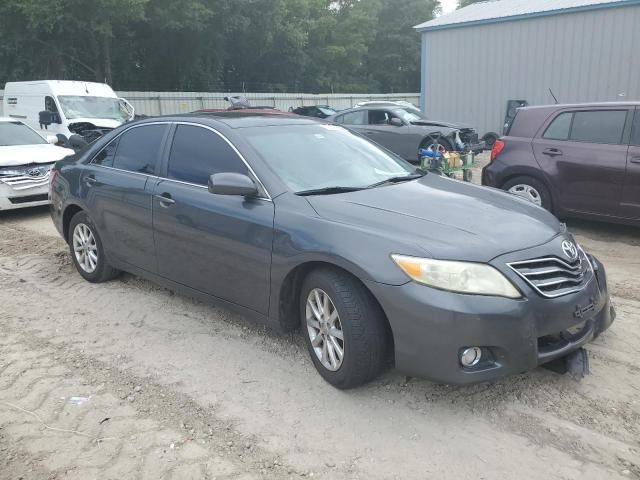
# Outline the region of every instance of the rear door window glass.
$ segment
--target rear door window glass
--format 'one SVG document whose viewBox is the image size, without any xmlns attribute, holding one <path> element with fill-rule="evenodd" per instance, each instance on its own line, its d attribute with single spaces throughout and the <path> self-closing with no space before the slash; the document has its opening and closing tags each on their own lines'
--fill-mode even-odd
<svg viewBox="0 0 640 480">
<path fill-rule="evenodd" d="M 606 144 L 620 144 L 622 140 L 627 114 L 626 110 L 611 111 L 607 110 L 599 111 L 585 111 L 575 112 L 570 137 L 572 141 Z"/>
<path fill-rule="evenodd" d="M 157 125 L 147 125 L 133 128 L 121 135 L 113 162 L 113 167 L 124 170 L 139 173 L 154 175 L 156 171 L 159 160 L 160 151 L 167 126 L 163 124 Z"/>
<path fill-rule="evenodd" d="M 98 165 L 109 167 L 113 167 L 113 162 L 117 146 L 118 140 L 117 138 L 99 152 L 93 159 L 91 163 Z"/>
<path fill-rule="evenodd" d="M 348 125 L 368 125 L 368 113 L 365 109 L 361 111 L 354 112 L 348 113 L 343 115 L 341 123 Z"/>
<path fill-rule="evenodd" d="M 242 160 L 231 146 L 219 135 L 206 128 L 186 125 L 179 125 L 174 136 L 168 167 L 167 178 L 198 185 L 206 186 L 211 175 L 218 173 L 237 173 L 248 174 L 248 169 Z"/>
<path fill-rule="evenodd" d="M 573 113 L 567 112 L 569 113 L 563 113 L 556 117 L 548 127 L 544 133 L 543 138 L 547 139 L 558 140 L 567 140 L 569 137 L 569 135 Z"/>
</svg>

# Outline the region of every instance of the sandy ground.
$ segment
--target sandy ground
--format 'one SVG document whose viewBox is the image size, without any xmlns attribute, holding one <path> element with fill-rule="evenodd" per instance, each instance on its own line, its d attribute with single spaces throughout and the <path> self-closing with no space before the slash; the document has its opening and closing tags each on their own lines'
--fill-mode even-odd
<svg viewBox="0 0 640 480">
<path fill-rule="evenodd" d="M 379 479 L 594 479 L 640 478 L 640 285 L 640 229 L 584 222 L 569 222 L 579 241 L 606 264 L 618 317 L 612 328 L 589 346 L 592 374 L 579 383 L 541 368 L 488 385 L 453 387 L 405 377 L 392 370 L 367 387 L 345 392 L 334 390 L 316 374 L 298 335 L 277 336 L 235 314 L 185 298 L 129 275 L 100 286 L 84 282 L 72 267 L 64 242 L 58 238 L 44 208 L 0 215 L 0 479 L 165 479 L 247 479 L 276 478 Z"/>
</svg>

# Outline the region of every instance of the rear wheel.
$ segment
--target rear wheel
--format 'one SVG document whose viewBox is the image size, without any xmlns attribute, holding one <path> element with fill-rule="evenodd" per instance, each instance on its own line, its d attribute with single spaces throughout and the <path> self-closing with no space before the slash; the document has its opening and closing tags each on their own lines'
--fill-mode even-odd
<svg viewBox="0 0 640 480">
<path fill-rule="evenodd" d="M 93 283 L 101 283 L 115 278 L 120 272 L 109 265 L 105 257 L 103 245 L 94 223 L 88 215 L 84 212 L 80 211 L 74 215 L 70 222 L 69 231 L 69 241 L 70 253 L 75 266 L 82 277 L 86 280 Z"/>
<path fill-rule="evenodd" d="M 552 211 L 552 205 L 550 193 L 545 185 L 540 181 L 535 178 L 527 176 L 520 176 L 507 181 L 502 187 L 503 190 L 526 199 L 535 204 L 544 208 L 549 211 Z"/>
<path fill-rule="evenodd" d="M 383 313 L 376 301 L 359 281 L 346 273 L 328 268 L 314 270 L 306 277 L 301 291 L 300 308 L 303 334 L 313 363 L 320 375 L 333 386 L 342 389 L 352 388 L 363 384 L 375 378 L 381 371 L 387 359 L 387 344 L 386 321 Z"/>
</svg>

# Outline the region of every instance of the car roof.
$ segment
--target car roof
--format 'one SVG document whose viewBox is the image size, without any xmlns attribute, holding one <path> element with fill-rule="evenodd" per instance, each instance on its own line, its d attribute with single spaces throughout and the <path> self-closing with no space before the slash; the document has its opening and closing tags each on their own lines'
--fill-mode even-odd
<svg viewBox="0 0 640 480">
<path fill-rule="evenodd" d="M 262 127 L 284 125 L 310 125 L 320 123 L 316 119 L 283 112 L 244 110 L 234 110 L 236 111 L 206 112 L 196 112 L 187 114 L 168 116 L 152 117 L 139 121 L 142 123 L 147 123 L 161 120 L 181 122 L 187 121 L 191 121 L 205 125 L 214 126 L 222 124 L 223 126 L 234 129 L 239 128 L 258 127 Z"/>
<path fill-rule="evenodd" d="M 640 101 L 630 101 L 626 102 L 603 102 L 581 103 L 552 104 L 521 107 L 518 109 L 525 110 L 554 110 L 558 109 L 571 108 L 608 107 L 619 107 L 640 106 Z"/>
</svg>

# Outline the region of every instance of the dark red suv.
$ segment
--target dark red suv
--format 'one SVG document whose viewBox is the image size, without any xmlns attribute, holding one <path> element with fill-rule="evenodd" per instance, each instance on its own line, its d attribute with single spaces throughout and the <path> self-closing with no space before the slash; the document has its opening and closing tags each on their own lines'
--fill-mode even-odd
<svg viewBox="0 0 640 480">
<path fill-rule="evenodd" d="M 482 185 L 496 187 L 524 197 L 562 217 L 576 216 L 640 225 L 640 102 L 540 106 L 520 108 L 506 135 L 494 143 L 490 162 L 483 170 Z"/>
</svg>

